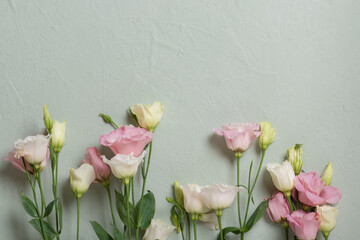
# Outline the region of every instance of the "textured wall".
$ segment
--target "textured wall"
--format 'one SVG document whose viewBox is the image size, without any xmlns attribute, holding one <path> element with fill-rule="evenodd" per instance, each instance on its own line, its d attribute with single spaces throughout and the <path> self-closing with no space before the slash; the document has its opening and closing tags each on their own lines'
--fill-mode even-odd
<svg viewBox="0 0 360 240">
<path fill-rule="evenodd" d="M 96 115 L 100 112 L 108 113 L 119 123 L 128 124 L 127 107 L 136 103 L 149 103 L 159 99 L 165 103 L 165 114 L 155 136 L 152 162 L 148 185 L 157 197 L 157 217 L 169 223 L 169 205 L 164 199 L 171 194 L 172 182 L 208 184 L 220 182 L 235 184 L 235 164 L 222 139 L 212 134 L 212 128 L 219 127 L 222 123 L 269 120 L 278 131 L 276 141 L 269 149 L 265 161 L 281 162 L 288 147 L 296 143 L 304 144 L 304 169 L 321 172 L 328 161 L 332 161 L 335 168 L 333 184 L 343 190 L 337 227 L 332 234 L 332 239 L 353 239 L 353 232 L 358 226 L 359 200 L 359 148 L 360 32 L 360 2 L 353 0 L 336 1 L 332 0 L 225 0 L 140 1 L 108 0 L 48 1 L 42 0 L 0 0 L 0 157 L 5 157 L 16 139 L 43 132 L 42 104 L 48 105 L 53 118 L 67 121 L 66 145 L 61 153 L 60 170 L 60 194 L 63 199 L 65 223 L 63 239 L 74 239 L 76 228 L 76 204 L 69 187 L 69 167 L 77 167 L 88 147 L 97 144 L 99 135 L 112 130 Z M 1 239 L 39 239 L 38 234 L 26 223 L 27 217 L 21 206 L 20 192 L 31 194 L 24 175 L 1 160 L 0 167 L 0 225 Z M 81 239 L 96 239 L 88 220 L 98 220 L 102 225 L 111 221 L 104 189 L 99 185 L 93 185 L 82 201 Z M 266 216 L 247 235 L 247 239 L 282 239 L 281 227 L 273 225 Z M 255 194 L 255 201 L 259 202 L 274 190 L 268 174 L 263 168 Z M 252 158 L 257 165 L 259 157 L 255 143 L 242 159 L 241 182 L 245 183 L 247 169 Z M 224 227 L 236 221 L 235 206 L 224 213 Z M 200 239 L 215 239 L 216 233 L 207 231 L 202 224 L 198 229 L 203 234 Z M 174 232 L 169 239 L 181 239 Z M 50 182 L 45 182 L 45 186 L 50 192 Z M 50 171 L 46 168 L 45 177 L 50 177 Z"/>
</svg>

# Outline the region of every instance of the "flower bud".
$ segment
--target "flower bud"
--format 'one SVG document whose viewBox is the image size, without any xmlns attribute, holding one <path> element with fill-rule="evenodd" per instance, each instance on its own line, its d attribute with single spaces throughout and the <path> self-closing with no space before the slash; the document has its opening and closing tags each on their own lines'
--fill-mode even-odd
<svg viewBox="0 0 360 240">
<path fill-rule="evenodd" d="M 85 163 L 80 166 L 80 167 L 76 169 L 70 168 L 70 187 L 76 198 L 81 198 L 81 197 L 88 189 L 90 185 L 95 179 L 95 172 L 93 167 L 89 164 Z"/>
<path fill-rule="evenodd" d="M 53 127 L 52 119 L 48 110 L 48 109 L 46 105 L 43 106 L 44 110 L 44 114 L 43 117 L 44 123 L 49 133 L 51 133 L 52 125 Z"/>
<path fill-rule="evenodd" d="M 331 162 L 329 162 L 326 168 L 322 174 L 321 177 L 322 180 L 324 181 L 325 185 L 331 185 L 332 177 L 334 169 L 333 168 Z"/>
<path fill-rule="evenodd" d="M 174 205 L 171 211 L 171 217 L 173 224 L 177 229 L 178 232 L 182 231 L 181 230 L 180 219 L 177 213 L 175 208 L 177 207 L 175 206 Z"/>
<path fill-rule="evenodd" d="M 53 124 L 52 131 L 51 130 L 52 136 L 52 144 L 56 153 L 60 152 L 61 148 L 64 146 L 65 140 L 65 121 L 64 121 L 61 123 L 56 120 L 55 120 Z"/>
<path fill-rule="evenodd" d="M 261 134 L 259 138 L 259 145 L 261 149 L 266 150 L 269 145 L 274 141 L 275 133 L 276 135 L 276 130 L 273 128 L 271 128 L 271 123 L 264 121 L 265 122 L 260 122 L 260 126 Z"/>
<path fill-rule="evenodd" d="M 147 104 L 138 104 L 134 105 L 131 109 L 131 113 L 135 115 L 138 123 L 141 127 L 149 131 L 153 132 L 156 126 L 158 125 L 163 114 L 164 108 L 162 103 L 158 101 L 151 104 L 153 105 Z"/>
<path fill-rule="evenodd" d="M 279 191 L 283 192 L 288 195 L 289 194 L 290 194 L 295 184 L 295 174 L 293 169 L 289 161 L 284 161 L 281 165 L 276 163 L 268 163 L 267 165 L 267 169 L 269 172 L 271 176 L 273 182 L 275 186 Z"/>
<path fill-rule="evenodd" d="M 183 207 L 184 207 L 184 199 L 183 192 L 180 185 L 178 181 L 175 181 L 174 184 L 175 199 L 178 204 Z"/>
<path fill-rule="evenodd" d="M 319 228 L 321 232 L 322 232 L 324 236 L 329 234 L 335 227 L 336 223 L 336 219 L 339 213 L 338 211 L 338 207 L 333 207 L 328 205 L 324 205 L 322 206 L 317 206 L 317 210 L 316 211 L 318 214 L 319 218 L 321 221 L 320 228 Z"/>
<path fill-rule="evenodd" d="M 294 170 L 295 174 L 295 175 L 299 175 L 299 174 L 301 171 L 303 165 L 302 154 L 303 156 L 303 151 L 301 148 L 301 144 L 296 144 L 295 146 L 291 147 L 287 150 L 287 158 L 288 160 L 291 164 Z"/>
</svg>

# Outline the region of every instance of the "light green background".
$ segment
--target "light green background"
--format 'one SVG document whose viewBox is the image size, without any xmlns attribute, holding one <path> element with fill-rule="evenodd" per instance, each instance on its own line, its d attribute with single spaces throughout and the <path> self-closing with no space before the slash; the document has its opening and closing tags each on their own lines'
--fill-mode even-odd
<svg viewBox="0 0 360 240">
<path fill-rule="evenodd" d="M 332 161 L 335 169 L 333 184 L 341 189 L 343 194 L 337 226 L 331 235 L 332 239 L 354 239 L 359 223 L 359 153 L 360 27 L 360 2 L 353 0 L 256 0 L 187 0 L 179 1 L 65 0 L 61 1 L 43 0 L 0 0 L 0 157 L 6 157 L 16 139 L 40 133 L 44 130 L 42 120 L 42 105 L 47 104 L 54 119 L 66 120 L 66 145 L 61 153 L 60 168 L 60 192 L 64 206 L 64 231 L 62 239 L 75 239 L 76 223 L 76 204 L 69 187 L 69 167 L 77 167 L 82 159 L 87 147 L 98 144 L 98 137 L 112 129 L 97 116 L 100 111 L 109 114 L 120 124 L 128 124 L 127 107 L 137 103 L 150 103 L 158 99 L 165 103 L 165 113 L 155 135 L 153 154 L 148 186 L 156 195 L 157 203 L 156 217 L 170 223 L 169 215 L 170 207 L 164 198 L 171 195 L 172 181 L 177 180 L 184 184 L 194 182 L 202 185 L 221 182 L 235 184 L 235 163 L 222 138 L 214 135 L 212 129 L 224 123 L 269 120 L 277 130 L 276 140 L 269 149 L 265 162 L 282 162 L 288 147 L 296 143 L 304 143 L 304 169 L 321 172 L 328 161 Z M 20 192 L 31 195 L 24 175 L 1 160 L 0 173 L 0 227 L 1 239 L 40 239 L 38 235 L 27 222 L 29 218 L 21 207 Z M 107 198 L 102 186 L 93 184 L 81 201 L 81 239 L 96 239 L 88 220 L 96 220 L 111 227 Z M 247 239 L 284 239 L 280 226 L 272 224 L 266 215 L 247 235 Z M 257 204 L 274 190 L 268 173 L 263 168 L 254 197 Z M 259 156 L 255 142 L 241 160 L 241 182 L 245 183 L 249 164 L 252 158 L 257 167 Z M 224 226 L 234 225 L 236 221 L 235 206 L 224 212 Z M 217 233 L 209 231 L 199 225 L 200 240 L 214 239 Z M 51 200 L 50 183 L 46 182 L 46 199 Z M 51 176 L 47 167 L 43 181 Z M 174 232 L 169 239 L 181 239 Z"/>
</svg>

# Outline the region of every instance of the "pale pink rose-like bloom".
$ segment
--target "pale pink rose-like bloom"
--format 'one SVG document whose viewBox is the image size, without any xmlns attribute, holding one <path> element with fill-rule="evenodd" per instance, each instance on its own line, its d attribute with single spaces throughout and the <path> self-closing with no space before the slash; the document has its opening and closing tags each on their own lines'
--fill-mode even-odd
<svg viewBox="0 0 360 240">
<path fill-rule="evenodd" d="M 83 162 L 81 163 L 87 163 L 93 166 L 95 173 L 96 179 L 93 181 L 96 183 L 107 182 L 109 179 L 111 172 L 109 165 L 103 162 L 100 151 L 98 150 L 96 146 L 88 148 L 87 149 L 88 153 L 85 155 L 85 159 L 81 161 Z"/>
<path fill-rule="evenodd" d="M 298 192 L 298 200 L 302 203 L 306 205 L 314 207 L 320 205 L 327 204 L 325 203 L 331 204 L 335 204 L 341 199 L 342 195 L 340 190 L 330 185 L 326 186 L 323 180 L 318 176 L 316 172 L 309 172 L 307 173 L 301 173 L 296 177 L 295 182 L 295 187 Z"/>
<path fill-rule="evenodd" d="M 203 199 L 205 204 L 209 209 L 216 210 L 222 210 L 231 206 L 237 193 L 243 189 L 242 187 L 236 187 L 228 185 L 220 184 L 214 184 L 210 186 L 205 186 L 202 188 L 201 195 Z"/>
<path fill-rule="evenodd" d="M 269 216 L 272 221 L 278 223 L 284 221 L 286 221 L 286 216 L 291 213 L 290 210 L 289 205 L 287 200 L 282 192 L 277 192 L 273 194 L 273 195 L 269 200 L 268 206 L 266 210 Z"/>
<path fill-rule="evenodd" d="M 185 186 L 181 186 L 182 192 L 183 190 L 184 202 L 184 207 L 186 211 L 187 212 L 193 214 L 202 214 L 206 213 L 210 210 L 206 205 L 204 202 L 202 195 L 201 195 L 203 187 L 200 186 L 196 184 L 189 184 Z"/>
<path fill-rule="evenodd" d="M 222 125 L 222 130 L 218 129 L 213 129 L 214 132 L 221 136 L 224 136 L 227 146 L 229 149 L 235 152 L 239 152 L 241 153 L 247 150 L 252 141 L 261 134 L 260 127 L 258 123 L 232 123 L 228 125 Z"/>
<path fill-rule="evenodd" d="M 305 211 L 301 210 L 296 210 L 298 211 L 294 211 L 291 215 L 286 215 L 290 227 L 296 236 L 301 240 L 313 240 L 315 239 L 320 226 L 321 222 L 318 218 L 318 217 L 317 213 L 313 212 L 307 213 Z"/>
<path fill-rule="evenodd" d="M 50 135 L 46 136 L 42 135 L 38 134 L 40 135 L 26 137 L 24 140 L 20 139 L 17 140 L 14 144 L 14 155 L 17 159 L 18 158 L 24 157 L 25 160 L 31 164 L 37 165 L 38 164 L 40 165 L 45 159 L 48 149 L 49 142 L 50 138 Z"/>
<path fill-rule="evenodd" d="M 10 152 L 9 151 L 8 157 L 3 159 L 4 161 L 8 161 L 17 169 L 25 173 L 25 168 L 21 156 L 20 158 L 16 158 L 15 156 L 15 152 L 14 150 Z M 40 167 L 40 171 L 42 171 L 45 167 L 49 160 L 50 154 L 49 148 L 46 155 L 46 156 L 43 162 L 41 163 Z M 27 169 L 31 175 L 33 173 L 33 169 L 31 165 L 26 160 L 25 162 Z"/>
<path fill-rule="evenodd" d="M 139 156 L 142 152 L 144 148 L 152 139 L 153 133 L 144 129 L 139 127 L 135 127 L 131 125 L 123 126 L 109 133 L 100 136 L 99 143 L 104 146 L 108 147 L 112 150 L 114 154 L 129 155 L 127 154 L 133 153 L 134 157 Z"/>
</svg>

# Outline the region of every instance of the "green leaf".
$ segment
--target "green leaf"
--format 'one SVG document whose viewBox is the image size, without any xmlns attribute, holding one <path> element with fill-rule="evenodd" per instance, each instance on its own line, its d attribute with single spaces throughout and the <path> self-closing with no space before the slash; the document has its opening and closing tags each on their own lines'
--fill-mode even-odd
<svg viewBox="0 0 360 240">
<path fill-rule="evenodd" d="M 125 225 L 128 225 L 128 216 L 126 206 L 126 200 L 125 196 L 121 193 L 120 193 L 115 190 L 116 202 L 116 207 L 120 218 Z M 135 209 L 133 205 L 129 202 L 130 221 L 132 226 L 135 226 Z"/>
<path fill-rule="evenodd" d="M 59 220 L 59 233 L 60 235 L 63 226 L 62 215 L 62 204 L 60 199 L 58 199 L 58 212 L 59 216 L 58 214 Z"/>
<path fill-rule="evenodd" d="M 155 198 L 152 192 L 148 191 L 148 193 L 143 196 L 142 205 L 142 209 L 141 216 L 137 215 L 137 226 L 140 226 L 141 229 L 144 230 L 149 226 L 152 219 L 154 217 L 156 205 L 155 200 Z M 138 215 L 140 212 L 140 204 L 141 200 L 140 199 L 136 206 L 136 211 Z"/>
<path fill-rule="evenodd" d="M 45 221 L 43 221 L 44 225 L 44 231 L 48 240 L 52 240 L 56 235 L 57 234 L 53 227 L 47 222 Z M 42 236 L 41 225 L 40 220 L 38 219 L 33 219 L 29 222 Z"/>
<path fill-rule="evenodd" d="M 132 112 L 131 107 L 129 107 L 129 112 L 132 118 L 135 120 L 138 125 L 139 125 L 139 123 L 136 115 Z"/>
<path fill-rule="evenodd" d="M 248 220 L 246 224 L 245 225 L 244 229 L 242 229 L 243 232 L 247 232 L 255 225 L 257 221 L 259 221 L 261 217 L 262 217 L 265 212 L 267 207 L 268 207 L 268 200 L 266 200 L 259 204 L 259 205 Z"/>
<path fill-rule="evenodd" d="M 96 234 L 99 239 L 100 240 L 114 240 L 106 231 L 100 224 L 95 221 L 90 221 L 91 224 Z"/>
<path fill-rule="evenodd" d="M 225 227 L 227 228 L 223 228 L 223 239 L 226 239 L 226 235 L 229 233 L 232 233 L 237 235 L 241 233 L 240 229 L 237 227 Z M 219 233 L 217 240 L 221 240 L 221 236 Z"/>
<path fill-rule="evenodd" d="M 125 240 L 125 239 L 124 237 L 116 226 L 113 226 L 113 230 L 114 238 L 116 240 Z"/>
<path fill-rule="evenodd" d="M 26 196 L 23 194 L 21 194 L 22 203 L 23 207 L 28 214 L 32 217 L 38 217 L 37 213 L 37 209 L 33 202 Z"/>
<path fill-rule="evenodd" d="M 49 203 L 45 210 L 44 216 L 42 217 L 46 217 L 49 216 L 53 209 L 54 205 L 57 200 L 57 199 Z"/>
</svg>

